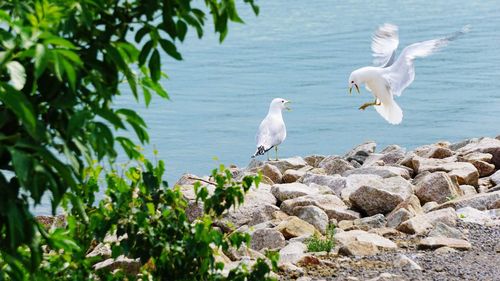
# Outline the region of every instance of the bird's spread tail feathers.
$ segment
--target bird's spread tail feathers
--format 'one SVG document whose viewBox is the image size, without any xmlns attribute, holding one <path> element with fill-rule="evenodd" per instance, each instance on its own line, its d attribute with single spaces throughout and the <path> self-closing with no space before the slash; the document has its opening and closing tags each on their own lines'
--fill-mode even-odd
<svg viewBox="0 0 500 281">
<path fill-rule="evenodd" d="M 265 150 L 264 146 L 259 146 L 256 151 L 252 157 L 253 158 L 254 158 L 259 155 L 263 155 L 269 150 Z"/>
<path fill-rule="evenodd" d="M 382 103 L 381 105 L 375 106 L 376 111 L 385 119 L 391 124 L 400 124 L 403 118 L 403 113 L 401 109 L 397 103 L 393 100 L 387 103 Z"/>
</svg>

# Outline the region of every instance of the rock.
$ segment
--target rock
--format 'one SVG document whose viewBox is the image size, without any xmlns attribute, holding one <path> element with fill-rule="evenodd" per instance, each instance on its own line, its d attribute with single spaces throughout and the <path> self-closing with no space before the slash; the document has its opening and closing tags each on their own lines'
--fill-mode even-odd
<svg viewBox="0 0 500 281">
<path fill-rule="evenodd" d="M 136 276 L 139 272 L 141 265 L 138 259 L 132 259 L 128 258 L 123 255 L 119 255 L 116 259 L 110 258 L 98 263 L 94 264 L 93 267 L 95 271 L 107 271 L 111 272 L 119 269 L 128 275 Z"/>
<path fill-rule="evenodd" d="M 464 162 L 468 162 L 474 165 L 478 171 L 481 178 L 482 177 L 483 177 L 491 175 L 495 170 L 495 165 L 490 163 L 493 157 L 492 155 L 488 153 L 474 152 L 472 153 L 458 156 L 458 161 Z"/>
<path fill-rule="evenodd" d="M 231 248 L 230 248 L 226 251 L 223 253 L 232 261 L 238 261 L 247 258 L 251 258 L 249 259 L 255 260 L 259 258 L 263 259 L 267 258 L 264 255 L 257 251 L 247 247 L 244 243 L 243 245 L 241 245 L 239 249 Z"/>
<path fill-rule="evenodd" d="M 371 229 L 367 232 L 372 233 L 373 233 L 383 237 L 393 237 L 402 235 L 402 233 L 393 228 L 387 227 L 383 227 L 379 228 L 375 228 Z"/>
<path fill-rule="evenodd" d="M 461 239 L 450 238 L 444 237 L 428 237 L 423 239 L 419 241 L 418 247 L 422 249 L 434 249 L 442 247 L 448 247 L 460 250 L 468 250 L 472 248 L 472 246 L 468 241 Z"/>
<path fill-rule="evenodd" d="M 111 257 L 112 253 L 111 246 L 107 243 L 99 243 L 91 252 L 86 255 L 87 258 L 97 257 L 101 257 L 105 259 L 109 259 Z"/>
<path fill-rule="evenodd" d="M 200 182 L 202 186 L 207 186 L 207 184 L 196 179 L 200 178 L 206 180 L 210 179 L 207 177 L 199 177 L 195 175 L 191 174 L 183 174 L 179 180 L 173 185 L 176 186 L 193 186 L 196 182 Z"/>
<path fill-rule="evenodd" d="M 281 159 L 277 161 L 269 161 L 266 163 L 274 166 L 278 168 L 283 175 L 287 169 L 292 169 L 296 170 L 306 166 L 307 164 L 302 157 L 293 157 L 291 158 Z"/>
<path fill-rule="evenodd" d="M 466 185 L 460 185 L 459 187 L 462 192 L 465 195 L 463 196 L 473 195 L 477 194 L 477 192 L 474 186 Z"/>
<path fill-rule="evenodd" d="M 465 238 L 463 233 L 459 230 L 455 228 L 449 226 L 443 223 L 438 222 L 435 226 L 428 234 L 429 237 L 446 237 L 458 239 L 463 239 Z"/>
<path fill-rule="evenodd" d="M 429 202 L 425 203 L 422 207 L 423 212 L 426 213 L 430 212 L 431 211 L 436 208 L 436 207 L 440 205 L 436 202 Z"/>
<path fill-rule="evenodd" d="M 407 199 L 413 192 L 413 186 L 406 180 L 398 176 L 384 179 L 382 183 L 377 186 L 362 186 L 352 193 L 349 198 L 353 205 L 365 211 L 368 215 L 372 215 L 380 213 L 385 214 L 391 211 L 400 203 Z"/>
<path fill-rule="evenodd" d="M 468 206 L 479 210 L 483 210 L 487 209 L 495 202 L 500 199 L 500 191 L 488 193 L 482 193 L 475 195 L 464 196 L 444 203 L 434 208 L 439 209 L 453 207 L 451 208 L 458 209 L 463 208 Z"/>
<path fill-rule="evenodd" d="M 436 248 L 438 249 L 434 250 L 434 253 L 439 254 L 446 254 L 455 253 L 459 252 L 455 249 L 449 247 L 443 246 L 445 247 Z"/>
<path fill-rule="evenodd" d="M 310 172 L 306 172 L 300 181 L 307 185 L 311 185 L 309 184 L 314 183 L 316 184 L 330 187 L 335 193 L 335 194 L 339 195 L 344 188 L 346 187 L 346 183 L 347 179 L 338 175 L 322 175 L 314 174 Z"/>
<path fill-rule="evenodd" d="M 342 245 L 346 245 L 351 242 L 356 241 L 362 241 L 366 242 L 371 243 L 380 248 L 389 249 L 395 249 L 398 247 L 395 243 L 388 239 L 373 233 L 371 233 L 361 230 L 353 230 L 337 233 L 334 237 L 337 242 Z"/>
<path fill-rule="evenodd" d="M 443 159 L 449 157 L 453 155 L 453 151 L 446 147 L 446 145 L 438 144 L 434 145 L 428 145 L 414 149 L 414 153 L 417 155 L 421 157 L 428 158 Z"/>
<path fill-rule="evenodd" d="M 412 234 L 424 234 L 434 226 L 440 222 L 448 225 L 452 226 L 456 225 L 457 216 L 453 208 L 447 208 L 443 209 L 416 216 L 400 224 L 397 228 L 397 230 L 407 233 Z"/>
<path fill-rule="evenodd" d="M 405 255 L 403 254 L 399 254 L 394 262 L 394 264 L 396 267 L 405 268 L 412 270 L 422 270 L 422 268 L 414 261 Z"/>
<path fill-rule="evenodd" d="M 280 262 L 278 266 L 279 270 L 282 272 L 283 272 L 289 276 L 300 276 L 304 275 L 304 270 L 301 268 L 293 264 L 288 262 L 284 262 L 282 263 Z M 300 278 L 296 280 L 304 280 L 309 281 L 312 279 L 302 279 L 306 277 L 300 277 Z"/>
<path fill-rule="evenodd" d="M 252 187 L 245 196 L 244 204 L 239 206 L 236 208 L 232 208 L 225 213 L 219 223 L 219 226 L 226 232 L 227 232 L 246 224 L 251 225 L 257 224 L 272 218 L 273 213 L 278 210 L 275 206 L 277 202 L 276 199 L 270 191 L 271 187 L 268 185 L 261 183 L 258 188 Z"/>
<path fill-rule="evenodd" d="M 295 216 L 291 216 L 286 220 L 280 223 L 275 229 L 283 234 L 286 239 L 289 239 L 294 237 L 305 236 L 311 236 L 315 234 L 316 230 L 314 226 L 307 222 Z"/>
<path fill-rule="evenodd" d="M 470 207 L 464 207 L 456 210 L 459 219 L 465 222 L 480 224 L 484 225 L 485 224 L 489 224 L 493 222 L 492 218 L 491 217 L 486 211 L 481 211 L 477 209 Z"/>
<path fill-rule="evenodd" d="M 309 277 L 301 276 L 303 277 L 301 277 L 295 280 L 298 281 L 313 281 L 313 279 Z"/>
<path fill-rule="evenodd" d="M 373 243 L 362 241 L 352 241 L 347 244 L 342 246 L 339 250 L 339 254 L 345 255 L 348 256 L 369 256 L 377 254 L 379 251 L 377 247 Z"/>
<path fill-rule="evenodd" d="M 317 257 L 307 254 L 309 255 L 305 255 L 297 262 L 300 266 L 304 267 L 312 265 L 320 265 L 321 263 L 321 262 Z"/>
<path fill-rule="evenodd" d="M 326 158 L 322 155 L 311 155 L 304 158 L 304 159 L 307 164 L 315 168 L 318 168 L 319 163 Z"/>
<path fill-rule="evenodd" d="M 434 201 L 438 203 L 443 203 L 447 201 L 451 198 L 456 198 L 459 194 L 459 188 L 457 184 L 453 181 L 447 173 L 443 172 L 434 172 L 436 173 L 431 173 L 422 178 L 416 186 L 416 195 L 420 200 L 423 203 Z"/>
<path fill-rule="evenodd" d="M 274 196 L 280 201 L 284 201 L 290 199 L 296 198 L 301 196 L 313 194 L 329 194 L 333 193 L 329 188 L 317 185 L 312 185 L 308 186 L 304 184 L 300 183 L 288 183 L 286 184 L 276 184 L 272 186 L 271 191 Z"/>
<path fill-rule="evenodd" d="M 345 154 L 344 158 L 348 159 L 351 158 L 355 158 L 357 155 L 359 160 L 359 156 L 365 156 L 365 157 L 375 152 L 376 147 L 376 143 L 372 141 L 368 141 L 358 145 Z"/>
<path fill-rule="evenodd" d="M 288 169 L 290 170 L 286 170 L 282 178 L 282 181 L 285 183 L 292 183 L 298 181 L 306 172 L 304 171 L 296 170 Z"/>
<path fill-rule="evenodd" d="M 416 215 L 412 214 L 409 210 L 402 208 L 400 209 L 394 210 L 389 214 L 387 216 L 387 226 L 390 227 L 394 228 L 398 227 L 401 223 L 415 216 Z"/>
<path fill-rule="evenodd" d="M 249 164 L 247 165 L 246 170 L 253 170 L 260 167 L 264 166 L 266 164 L 263 161 L 259 160 L 256 158 L 252 158 Z"/>
<path fill-rule="evenodd" d="M 308 206 L 310 205 L 319 207 L 323 210 L 332 209 L 337 207 L 348 208 L 345 204 L 341 199 L 334 195 L 330 194 L 313 194 L 286 200 L 281 203 L 280 209 L 284 212 L 290 215 L 294 215 L 294 209 L 301 206 Z"/>
<path fill-rule="evenodd" d="M 413 195 L 410 195 L 407 199 L 399 204 L 394 208 L 393 212 L 398 210 L 401 209 L 405 209 L 410 212 L 410 213 L 412 217 L 416 215 L 424 213 L 423 212 L 423 210 L 420 204 L 420 201 L 417 196 Z"/>
<path fill-rule="evenodd" d="M 306 245 L 300 242 L 291 242 L 286 246 L 279 251 L 280 257 L 280 263 L 287 263 L 296 264 L 304 255 L 307 249 Z"/>
<path fill-rule="evenodd" d="M 324 169 L 328 175 L 341 174 L 349 170 L 353 170 L 354 168 L 349 162 L 336 156 L 331 156 L 327 157 L 319 163 L 318 167 Z"/>
<path fill-rule="evenodd" d="M 276 229 L 268 228 L 262 228 L 264 229 L 259 229 L 253 232 L 251 242 L 251 248 L 255 250 L 260 251 L 264 249 L 277 249 L 281 248 L 285 246 L 285 239 L 282 233 Z"/>
<path fill-rule="evenodd" d="M 498 170 L 500 167 L 500 140 L 495 139 L 486 137 L 481 139 L 477 142 L 472 142 L 457 150 L 457 152 L 464 155 L 475 152 L 488 153 L 492 155 L 491 163 L 495 165 Z"/>
<path fill-rule="evenodd" d="M 384 215 L 380 214 L 376 214 L 376 215 L 369 217 L 362 218 L 353 220 L 353 225 L 358 227 L 359 229 L 367 231 L 368 230 L 374 228 L 380 228 L 386 225 L 386 220 Z"/>
<path fill-rule="evenodd" d="M 366 281 L 401 281 L 405 279 L 401 277 L 403 276 L 389 273 L 381 273 L 379 276 L 371 279 L 366 279 Z"/>
<path fill-rule="evenodd" d="M 478 185 L 479 173 L 474 165 L 467 162 L 454 162 L 455 158 L 454 160 L 452 157 L 444 159 L 429 159 L 416 156 L 412 159 L 413 166 L 417 174 L 424 173 L 422 172 L 428 171 L 432 173 L 440 171 L 446 172 L 451 177 L 455 177 L 459 184 L 466 184 L 476 186 Z"/>
<path fill-rule="evenodd" d="M 262 174 L 270 178 L 273 182 L 274 183 L 281 183 L 282 181 L 283 176 L 279 169 L 276 166 L 268 164 L 265 164 L 262 168 L 261 173 L 262 171 Z"/>
<path fill-rule="evenodd" d="M 494 183 L 494 185 L 500 185 L 500 170 L 499 170 L 494 173 L 494 174 L 490 176 L 490 181 Z"/>
<path fill-rule="evenodd" d="M 315 227 L 321 234 L 325 234 L 328 226 L 329 219 L 327 215 L 323 210 L 316 206 L 305 206 L 301 207 L 294 208 L 294 214 L 301 219 L 309 223 Z"/>
<path fill-rule="evenodd" d="M 348 230 L 353 228 L 354 226 L 354 221 L 352 220 L 342 220 L 338 222 L 336 230 L 337 229 Z"/>
<path fill-rule="evenodd" d="M 389 166 L 373 166 L 371 167 L 366 167 L 353 170 L 349 170 L 343 173 L 342 176 L 347 177 L 354 174 L 363 175 L 377 175 L 383 178 L 388 178 L 398 176 L 400 176 L 406 179 L 410 179 L 411 177 L 410 173 L 407 169 L 399 167 Z"/>
<path fill-rule="evenodd" d="M 345 187 L 341 191 L 341 197 L 344 201 L 348 202 L 351 194 L 362 186 L 369 186 L 380 187 L 382 184 L 382 177 L 375 175 L 361 175 L 355 174 L 347 177 L 346 180 Z"/>
</svg>

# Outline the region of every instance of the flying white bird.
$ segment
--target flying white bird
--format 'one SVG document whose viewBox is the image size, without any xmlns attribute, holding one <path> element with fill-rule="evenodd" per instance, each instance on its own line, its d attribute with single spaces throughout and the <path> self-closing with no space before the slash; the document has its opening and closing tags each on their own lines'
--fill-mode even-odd
<svg viewBox="0 0 500 281">
<path fill-rule="evenodd" d="M 370 106 L 374 106 L 378 113 L 391 124 L 397 124 L 401 123 L 403 116 L 402 110 L 394 100 L 394 96 L 400 96 L 405 89 L 412 83 L 415 77 L 414 59 L 418 57 L 425 57 L 435 52 L 469 30 L 468 25 L 460 31 L 446 37 L 415 43 L 404 48 L 396 60 L 396 50 L 399 44 L 398 31 L 398 27 L 387 23 L 379 27 L 375 33 L 372 40 L 371 48 L 373 53 L 375 66 L 369 66 L 357 69 L 350 74 L 349 81 L 349 94 L 354 86 L 359 94 L 359 86 L 364 83 L 367 90 L 371 92 L 375 98 L 374 102 L 364 104 L 358 109 L 363 110 Z"/>
<path fill-rule="evenodd" d="M 258 131 L 256 135 L 256 143 L 257 149 L 252 158 L 256 157 L 258 155 L 263 155 L 267 152 L 274 147 L 276 154 L 276 160 L 278 160 L 278 146 L 285 140 L 286 136 L 286 129 L 284 121 L 282 115 L 282 110 L 285 109 L 290 110 L 287 105 L 290 101 L 280 98 L 275 98 L 271 102 L 267 116 L 263 120 L 260 125 Z"/>
</svg>

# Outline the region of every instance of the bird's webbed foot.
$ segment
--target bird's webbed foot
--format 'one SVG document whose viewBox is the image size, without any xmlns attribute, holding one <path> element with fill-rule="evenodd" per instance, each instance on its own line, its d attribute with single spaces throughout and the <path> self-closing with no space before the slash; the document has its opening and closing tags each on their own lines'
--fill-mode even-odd
<svg viewBox="0 0 500 281">
<path fill-rule="evenodd" d="M 367 103 L 364 104 L 359 107 L 359 110 L 365 110 L 367 107 L 372 106 L 377 106 L 381 105 L 381 103 L 377 98 L 375 101 Z"/>
</svg>

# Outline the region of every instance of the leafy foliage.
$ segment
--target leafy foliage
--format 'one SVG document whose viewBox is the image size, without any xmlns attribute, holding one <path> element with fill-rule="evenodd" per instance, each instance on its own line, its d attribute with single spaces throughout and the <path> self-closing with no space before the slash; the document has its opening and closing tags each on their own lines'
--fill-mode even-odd
<svg viewBox="0 0 500 281">
<path fill-rule="evenodd" d="M 168 100 L 168 94 L 159 82 L 164 75 L 161 70 L 161 52 L 177 60 L 183 59 L 175 44 L 185 39 L 189 29 L 194 29 L 200 39 L 209 14 L 221 42 L 228 33 L 228 22 L 243 22 L 237 13 L 235 0 L 208 0 L 196 2 L 189 0 L 102 0 L 8 0 L 0 2 L 0 195 L 0 271 L 20 280 L 44 267 L 58 265 L 64 269 L 73 267 L 88 268 L 83 255 L 90 241 L 103 235 L 104 229 L 91 229 L 98 219 L 106 219 L 106 206 L 95 210 L 89 209 L 95 202 L 95 194 L 99 188 L 95 176 L 89 181 L 87 168 L 93 160 L 112 160 L 117 154 L 116 144 L 120 145 L 130 158 L 137 159 L 142 157 L 134 142 L 120 133 L 128 128 L 132 129 L 141 143 L 148 143 L 149 137 L 144 120 L 132 110 L 112 107 L 115 98 L 120 95 L 131 93 L 137 101 L 142 98 L 147 106 L 151 103 L 152 93 Z M 67 228 L 47 233 L 36 221 L 29 209 L 29 201 L 39 204 L 43 195 L 49 193 L 53 214 L 63 201 L 65 206 L 72 209 Z M 149 201 L 145 207 L 154 210 L 163 209 L 169 202 L 182 205 L 169 191 L 165 202 Z M 42 256 L 42 245 L 64 251 L 60 255 Z M 158 175 L 138 173 L 146 188 L 150 188 L 152 178 L 159 179 Z M 183 214 L 175 213 L 158 216 L 157 220 L 175 219 Z M 116 180 L 108 182 L 108 190 L 123 188 Z M 256 14 L 258 9 L 253 0 L 244 0 Z M 125 191 L 120 189 L 118 194 L 109 193 L 119 199 Z M 124 223 L 123 227 L 130 227 L 129 231 L 139 226 Z M 148 196 L 152 196 L 151 190 L 147 190 Z"/>
<path fill-rule="evenodd" d="M 312 237 L 307 240 L 306 241 L 306 245 L 309 252 L 320 252 L 325 251 L 329 253 L 333 248 L 335 245 L 334 235 L 335 229 L 335 225 L 331 224 L 329 224 L 327 228 L 326 234 L 325 237 L 320 237 L 316 234 Z"/>
</svg>

